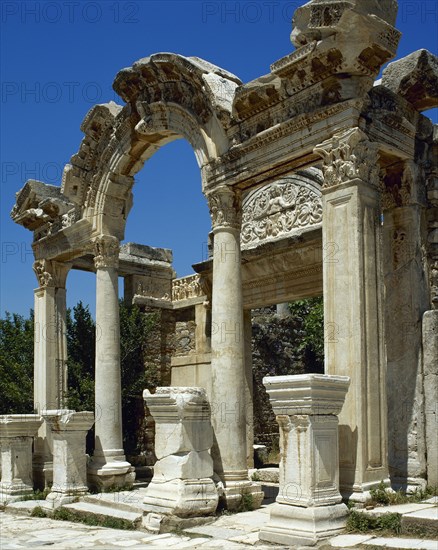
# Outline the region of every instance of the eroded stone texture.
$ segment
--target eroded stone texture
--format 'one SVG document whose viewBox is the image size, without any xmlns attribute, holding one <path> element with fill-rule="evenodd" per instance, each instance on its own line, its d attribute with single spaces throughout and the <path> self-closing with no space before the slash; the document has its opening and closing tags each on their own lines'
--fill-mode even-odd
<svg viewBox="0 0 438 550">
<path fill-rule="evenodd" d="M 1 461 L 0 504 L 17 500 L 32 494 L 34 485 L 33 483 L 32 460 L 32 444 L 43 421 L 39 414 L 28 414 L 16 415 L 6 415 L 0 416 L 0 443 Z"/>
<path fill-rule="evenodd" d="M 53 485 L 44 505 L 47 509 L 53 509 L 65 504 L 73 502 L 77 497 L 88 493 L 87 478 L 87 456 L 85 450 L 85 442 L 87 433 L 94 423 L 94 416 L 92 412 L 77 412 L 70 410 L 64 409 L 62 410 L 47 410 L 42 412 L 43 417 L 49 426 L 51 431 L 53 442 Z"/>
<path fill-rule="evenodd" d="M 397 61 L 390 63 L 383 73 L 382 78 L 382 85 L 405 98 L 410 103 L 420 112 L 438 106 L 438 57 L 423 48 Z"/>
<path fill-rule="evenodd" d="M 345 525 L 347 510 L 339 492 L 338 415 L 341 410 L 349 384 L 349 377 L 311 374 L 290 376 L 266 377 L 263 381 L 268 392 L 273 409 L 280 427 L 280 485 L 279 492 L 268 523 L 260 532 L 260 539 L 276 543 L 291 545 L 312 545 L 323 539 L 342 531 Z"/>
<path fill-rule="evenodd" d="M 210 409 L 204 388 L 185 388 L 159 387 L 153 395 L 146 389 L 144 393 L 145 401 L 156 423 L 156 438 L 155 451 L 158 461 L 154 467 L 154 476 L 147 489 L 144 503 L 149 512 L 175 515 L 179 517 L 187 517 L 208 515 L 215 512 L 218 502 L 218 494 L 212 479 L 213 473 L 213 462 L 209 452 L 213 443 L 213 433 L 210 421 Z"/>
</svg>

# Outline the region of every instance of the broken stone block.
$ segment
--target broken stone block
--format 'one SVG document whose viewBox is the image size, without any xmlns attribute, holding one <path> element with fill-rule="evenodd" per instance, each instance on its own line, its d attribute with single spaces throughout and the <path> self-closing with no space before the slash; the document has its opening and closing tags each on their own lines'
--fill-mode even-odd
<svg viewBox="0 0 438 550">
<path fill-rule="evenodd" d="M 215 512 L 218 502 L 218 494 L 214 483 L 211 478 L 213 474 L 213 462 L 209 452 L 213 442 L 212 428 L 210 421 L 210 409 L 204 388 L 168 387 L 160 387 L 154 395 L 145 389 L 144 398 L 156 424 L 155 433 L 155 450 L 158 461 L 154 467 L 154 476 L 146 491 L 145 503 L 147 511 L 168 515 L 173 515 L 184 518 L 208 515 Z"/>
<path fill-rule="evenodd" d="M 382 85 L 405 98 L 410 103 L 419 111 L 421 112 L 438 106 L 438 57 L 434 55 L 425 49 L 421 49 L 397 61 L 390 63 L 383 73 L 382 78 Z"/>
</svg>

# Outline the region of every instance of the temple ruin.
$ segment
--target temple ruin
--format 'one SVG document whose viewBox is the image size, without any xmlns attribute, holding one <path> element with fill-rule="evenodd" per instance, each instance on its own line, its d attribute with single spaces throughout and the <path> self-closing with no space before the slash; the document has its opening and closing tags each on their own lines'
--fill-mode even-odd
<svg viewBox="0 0 438 550">
<path fill-rule="evenodd" d="M 96 323 L 101 332 L 96 344 L 95 452 L 88 466 L 88 482 L 102 486 L 132 484 L 136 472 L 125 456 L 122 441 L 118 297 L 118 276 L 125 277 L 125 299 L 157 311 L 161 319 L 173 315 L 175 330 L 189 330 L 189 341 L 169 333 L 180 342 L 169 359 L 170 386 L 144 397 L 156 421 L 162 481 L 170 484 L 169 468 L 175 469 L 180 499 L 162 513 L 183 510 L 188 498 L 192 515 L 214 511 L 219 497 L 232 509 L 247 494 L 257 503 L 263 498 L 260 485 L 247 477 L 252 455 L 252 366 L 247 334 L 251 331 L 250 309 L 318 295 L 324 296 L 325 374 L 319 378 L 266 382 L 281 429 L 297 431 L 297 416 L 310 419 L 300 427 L 308 439 L 312 475 L 324 490 L 319 507 L 336 506 L 336 525 L 297 539 L 315 540 L 342 525 L 341 497 L 364 501 L 371 488 L 383 481 L 390 487 L 410 489 L 438 484 L 437 414 L 438 380 L 438 129 L 422 112 L 438 105 L 438 60 L 423 49 L 388 65 L 376 82 L 382 66 L 396 55 L 400 34 L 395 25 L 397 2 L 312 0 L 295 11 L 291 40 L 296 50 L 271 65 L 270 72 L 245 85 L 234 75 L 200 58 L 158 52 L 117 73 L 113 86 L 123 102 L 94 105 L 80 125 L 85 137 L 65 168 L 60 188 L 31 179 L 17 194 L 12 220 L 33 232 L 34 268 L 39 285 L 35 291 L 35 332 L 45 329 L 47 338 L 35 338 L 35 404 L 37 416 L 62 409 L 66 378 L 65 314 L 68 272 L 76 268 L 96 273 Z M 135 176 L 158 149 L 178 138 L 186 138 L 195 152 L 212 221 L 208 259 L 194 265 L 194 275 L 176 279 L 169 251 L 130 243 L 122 244 L 126 221 L 133 204 Z M 38 427 L 33 456 L 34 480 L 44 483 L 53 477 L 53 439 L 49 421 Z M 267 541 L 289 541 L 277 516 L 263 535 Z M 284 503 L 281 513 L 292 516 L 317 498 L 309 492 L 308 501 Z M 176 422 L 182 429 L 172 450 L 160 441 Z M 193 490 L 206 490 L 208 505 L 197 503 Z M 159 497 L 149 496 L 150 510 L 160 513 Z M 327 419 L 327 432 L 314 424 L 319 415 Z M 310 401 L 309 410 L 300 410 L 300 399 Z M 185 426 L 195 434 L 186 443 Z M 286 462 L 284 468 L 298 468 L 297 463 Z M 191 455 L 183 465 L 180 453 Z M 204 481 L 195 479 L 198 468 Z"/>
</svg>

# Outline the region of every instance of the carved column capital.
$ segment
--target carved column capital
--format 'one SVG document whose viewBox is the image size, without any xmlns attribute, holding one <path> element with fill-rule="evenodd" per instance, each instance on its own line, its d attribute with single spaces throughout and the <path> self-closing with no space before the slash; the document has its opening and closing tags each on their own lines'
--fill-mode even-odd
<svg viewBox="0 0 438 550">
<path fill-rule="evenodd" d="M 241 226 L 242 209 L 241 204 L 241 195 L 239 190 L 235 190 L 227 186 L 221 186 L 209 193 L 207 197 L 212 221 L 213 232 L 219 229 L 235 229 L 240 230 Z"/>
<path fill-rule="evenodd" d="M 94 241 L 94 263 L 96 269 L 111 267 L 118 268 L 119 262 L 119 257 L 120 245 L 119 241 L 116 237 L 105 235 L 97 237 Z"/>
<path fill-rule="evenodd" d="M 380 180 L 380 168 L 378 162 L 378 144 L 371 142 L 366 134 L 358 128 L 354 128 L 338 133 L 314 148 L 314 152 L 322 157 L 323 161 L 323 168 L 324 180 L 323 189 L 330 188 L 350 181 L 354 179 L 359 179 L 378 189 Z"/>
<path fill-rule="evenodd" d="M 33 269 L 36 275 L 38 282 L 40 288 L 46 288 L 50 287 L 59 288 L 65 288 L 66 280 L 67 275 L 71 267 L 71 265 L 61 262 L 43 259 L 41 260 L 36 260 L 33 265 Z"/>
</svg>

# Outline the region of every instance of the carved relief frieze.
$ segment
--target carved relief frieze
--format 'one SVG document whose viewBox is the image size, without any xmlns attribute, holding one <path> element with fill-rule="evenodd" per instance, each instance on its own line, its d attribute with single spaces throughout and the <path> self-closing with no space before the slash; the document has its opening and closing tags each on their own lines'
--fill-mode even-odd
<svg viewBox="0 0 438 550">
<path fill-rule="evenodd" d="M 298 229 L 315 225 L 322 222 L 322 203 L 321 194 L 316 186 L 306 185 L 300 177 L 290 176 L 250 193 L 243 202 L 243 209 L 241 239 L 242 249 L 249 248 L 267 240 L 283 237 Z"/>
<path fill-rule="evenodd" d="M 370 142 L 368 138 L 364 132 L 358 128 L 354 128 L 335 135 L 330 139 L 315 147 L 314 152 L 320 155 L 323 159 L 324 189 L 336 186 L 354 179 L 360 179 L 368 183 L 374 187 L 379 188 L 380 184 L 380 168 L 378 162 L 378 144 Z"/>
<path fill-rule="evenodd" d="M 94 241 L 94 262 L 96 269 L 111 267 L 118 268 L 120 246 L 118 238 L 106 235 L 98 236 Z"/>
<path fill-rule="evenodd" d="M 173 280 L 172 287 L 172 301 L 177 301 L 201 297 L 206 295 L 206 289 L 203 283 L 201 275 L 198 274 L 190 276 Z"/>
</svg>

